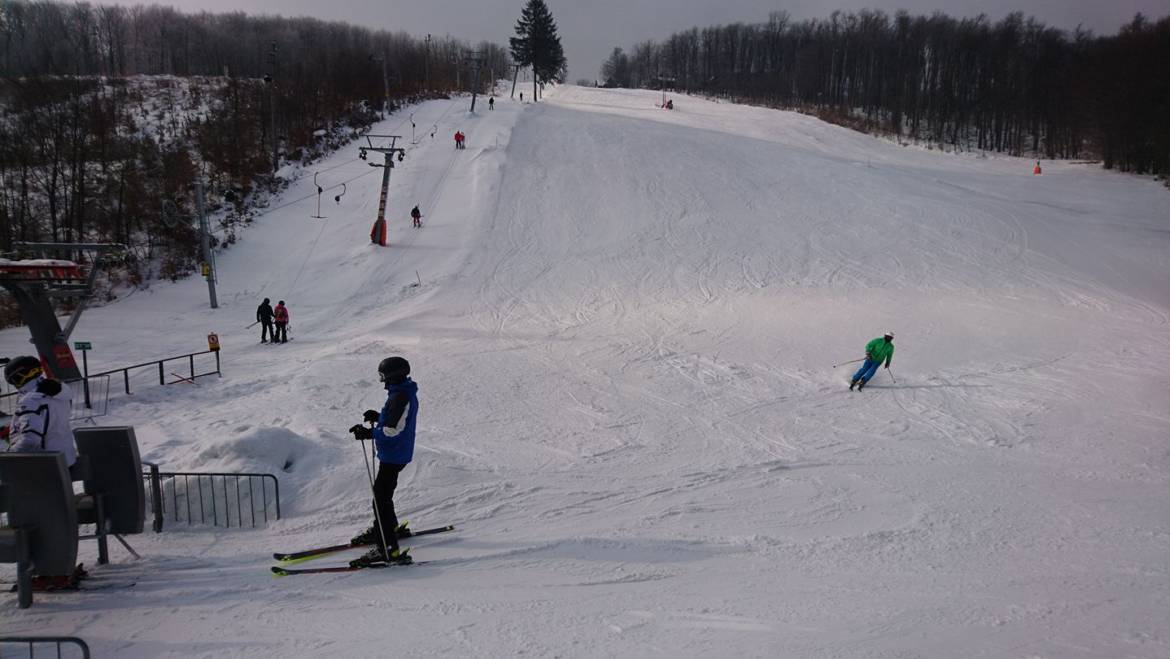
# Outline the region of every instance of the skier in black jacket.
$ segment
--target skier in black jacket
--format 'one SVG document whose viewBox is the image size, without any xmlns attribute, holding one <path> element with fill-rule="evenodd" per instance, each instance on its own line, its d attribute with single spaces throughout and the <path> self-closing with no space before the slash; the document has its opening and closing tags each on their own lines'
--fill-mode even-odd
<svg viewBox="0 0 1170 659">
<path fill-rule="evenodd" d="M 270 304 L 270 298 L 264 298 L 263 302 L 258 306 L 256 313 L 256 321 L 262 324 L 262 334 L 261 343 L 268 343 L 268 337 L 271 336 L 274 342 L 276 338 L 275 331 L 273 326 L 274 312 Z"/>
</svg>

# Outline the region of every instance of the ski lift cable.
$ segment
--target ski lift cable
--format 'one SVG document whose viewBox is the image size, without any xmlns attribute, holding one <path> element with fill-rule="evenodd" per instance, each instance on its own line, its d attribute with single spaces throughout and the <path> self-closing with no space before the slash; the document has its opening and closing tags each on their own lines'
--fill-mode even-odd
<svg viewBox="0 0 1170 659">
<path fill-rule="evenodd" d="M 289 294 L 293 291 L 303 273 L 309 259 L 314 252 L 328 222 L 327 219 L 321 223 L 318 233 L 309 247 L 294 279 L 289 286 Z M 431 202 L 433 203 L 442 189 L 455 161 L 456 154 L 452 154 L 447 167 L 432 193 Z M 317 193 L 314 192 L 276 207 L 265 212 L 264 215 L 311 198 Z M 330 186 L 323 190 L 330 190 L 369 175 L 377 171 L 375 168 L 337 184 Z M 453 99 L 446 109 L 436 122 L 441 121 L 450 111 L 457 101 Z M 397 131 L 409 118 L 402 120 L 394 130 Z M 358 159 L 355 159 L 342 164 L 348 164 Z M 286 298 L 291 296 L 286 294 Z"/>
<path fill-rule="evenodd" d="M 263 217 L 274 212 L 313 198 L 316 192 L 296 198 L 258 214 L 256 218 Z M 377 170 L 371 170 L 339 183 L 324 187 L 322 191 L 328 191 L 340 187 L 345 183 L 352 182 Z M 336 165 L 318 170 L 317 173 L 326 172 L 360 161 L 357 157 Z M 436 124 L 444 118 L 455 105 L 458 99 L 453 99 L 437 120 Z M 409 120 L 407 116 L 391 132 L 396 132 Z M 308 173 L 292 181 L 295 182 L 308 177 Z"/>
<path fill-rule="evenodd" d="M 328 223 L 328 218 L 326 218 L 321 223 L 318 233 L 309 247 L 294 279 L 288 288 L 289 293 L 295 290 L 296 285 L 303 273 L 309 259 L 314 252 L 319 241 L 323 234 L 324 230 Z M 285 298 L 291 298 L 290 294 L 286 293 Z"/>
</svg>

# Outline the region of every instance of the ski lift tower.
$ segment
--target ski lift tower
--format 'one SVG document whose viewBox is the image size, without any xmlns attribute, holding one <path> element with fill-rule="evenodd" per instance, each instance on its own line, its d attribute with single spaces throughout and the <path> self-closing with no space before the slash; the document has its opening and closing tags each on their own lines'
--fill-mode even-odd
<svg viewBox="0 0 1170 659">
<path fill-rule="evenodd" d="M 125 249 L 122 245 L 89 243 L 17 243 L 13 245 L 20 253 L 44 254 L 46 258 L 16 260 L 0 259 L 0 285 L 11 293 L 19 304 L 22 317 L 29 330 L 41 361 L 55 378 L 68 381 L 81 379 L 81 374 L 67 342 L 92 294 L 99 263 L 104 254 Z M 53 305 L 53 300 L 75 300 L 75 306 L 64 328 L 62 328 Z M 50 257 L 62 254 L 89 253 L 87 266 L 71 260 Z"/>
<path fill-rule="evenodd" d="M 394 166 L 394 156 L 396 155 L 399 162 L 404 160 L 405 149 L 396 146 L 397 141 L 402 136 L 392 135 L 382 135 L 366 134 L 368 146 L 359 146 L 359 158 L 364 161 L 368 159 L 368 152 L 382 153 L 384 157 L 384 165 L 373 162 L 367 162 L 372 167 L 383 167 L 383 173 L 377 221 L 385 222 L 385 212 L 391 171 Z M 375 146 L 373 139 L 389 140 L 389 146 Z"/>
</svg>

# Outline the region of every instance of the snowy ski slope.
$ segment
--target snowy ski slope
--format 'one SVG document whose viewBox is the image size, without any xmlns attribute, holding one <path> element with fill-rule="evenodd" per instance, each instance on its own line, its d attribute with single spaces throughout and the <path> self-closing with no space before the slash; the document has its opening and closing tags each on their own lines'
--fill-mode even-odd
<svg viewBox="0 0 1170 659">
<path fill-rule="evenodd" d="M 145 458 L 171 469 L 264 471 L 280 475 L 285 518 L 261 531 L 171 530 L 130 539 L 145 559 L 133 562 L 115 545 L 114 564 L 93 571 L 138 581 L 128 590 L 44 596 L 26 612 L 0 599 L 2 633 L 81 635 L 100 656 L 340 656 L 1170 657 L 1170 394 L 1170 194 L 1155 182 L 1071 163 L 1046 163 L 1039 178 L 1025 159 L 945 155 L 877 140 L 797 114 L 677 97 L 675 111 L 658 110 L 656 93 L 564 87 L 536 106 L 499 98 L 494 112 L 467 113 L 467 100 L 429 102 L 413 109 L 420 129 L 436 124 L 393 173 L 388 249 L 368 244 L 381 175 L 346 149 L 315 168 L 326 185 L 348 181 L 348 194 L 316 220 L 311 171 L 271 211 L 219 260 L 221 309 L 210 311 L 202 279 L 160 285 L 86 314 L 72 338 L 91 341 L 94 371 L 199 348 L 211 330 L 224 344 L 225 376 L 196 386 L 140 387 L 100 422 L 136 424 Z M 390 353 L 410 358 L 420 390 L 419 442 L 396 497 L 400 513 L 419 527 L 455 523 L 460 531 L 415 542 L 415 556 L 433 564 L 400 570 L 273 579 L 270 553 L 345 540 L 369 522 L 368 489 L 361 454 L 344 430 L 382 402 L 375 365 Z M 851 367 L 833 368 L 887 328 L 897 333 L 892 379 L 884 370 L 862 394 L 846 390 Z M 258 328 L 244 330 L 262 296 L 289 303 L 295 340 L 281 347 L 259 345 Z M 25 329 L 0 332 L 3 355 L 27 351 Z M 403 114 L 376 126 L 373 133 L 411 133 Z M 425 228 L 411 229 L 407 212 L 418 202 Z M 465 152 L 452 149 L 456 128 L 469 135 Z M 96 561 L 94 544 L 82 543 L 84 561 Z"/>
</svg>

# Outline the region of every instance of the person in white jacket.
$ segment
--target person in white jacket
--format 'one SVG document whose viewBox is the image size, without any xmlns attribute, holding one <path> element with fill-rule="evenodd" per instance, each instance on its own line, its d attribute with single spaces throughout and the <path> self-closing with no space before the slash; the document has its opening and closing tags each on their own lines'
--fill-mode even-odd
<svg viewBox="0 0 1170 659">
<path fill-rule="evenodd" d="M 54 379 L 44 377 L 40 362 L 33 356 L 23 356 L 12 359 L 5 367 L 5 380 L 19 391 L 16 411 L 9 426 L 0 432 L 8 442 L 8 451 L 55 451 L 63 454 L 67 467 L 72 467 L 76 460 L 77 454 L 70 422 L 72 393 L 68 386 Z"/>
<path fill-rule="evenodd" d="M 31 356 L 22 356 L 11 360 L 4 368 L 5 380 L 18 390 L 17 409 L 10 424 L 0 430 L 0 436 L 9 442 L 9 452 L 61 452 L 68 467 L 73 467 L 77 454 L 70 423 L 72 394 L 68 386 L 57 380 L 45 377 L 39 360 Z M 71 574 L 57 575 L 38 574 L 32 577 L 32 587 L 37 591 L 77 590 L 80 581 L 88 574 L 80 563 Z"/>
</svg>

